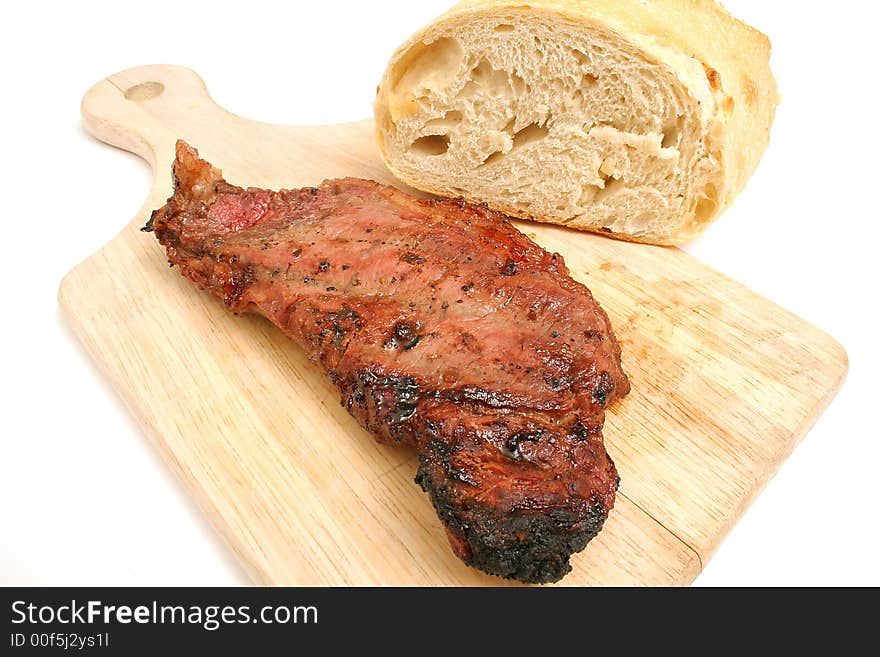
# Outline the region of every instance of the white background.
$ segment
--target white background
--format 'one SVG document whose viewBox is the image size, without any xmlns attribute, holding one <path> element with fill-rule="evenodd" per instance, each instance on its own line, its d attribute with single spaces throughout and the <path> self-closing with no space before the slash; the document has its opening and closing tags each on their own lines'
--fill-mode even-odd
<svg viewBox="0 0 880 657">
<path fill-rule="evenodd" d="M 447 6 L 447 0 L 202 3 L 154 1 L 141 3 L 13 3 L 4 8 L 0 58 L 3 67 L 2 216 L 2 435 L 0 439 L 0 584 L 79 585 L 219 585 L 247 583 L 247 579 L 76 342 L 59 312 L 55 294 L 62 275 L 113 237 L 139 209 L 151 182 L 144 162 L 92 140 L 78 123 L 81 94 L 102 77 L 132 66 L 153 63 L 182 63 L 200 72 L 218 103 L 239 114 L 276 123 L 317 124 L 359 119 L 370 115 L 375 86 L 394 47 Z M 864 1 L 812 2 L 727 0 L 726 7 L 773 38 L 773 65 L 783 95 L 769 152 L 736 206 L 687 250 L 834 335 L 849 351 L 852 372 L 841 394 L 724 543 L 696 583 L 704 585 L 880 585 L 878 482 L 880 461 L 878 374 L 878 174 L 876 9 Z"/>
</svg>

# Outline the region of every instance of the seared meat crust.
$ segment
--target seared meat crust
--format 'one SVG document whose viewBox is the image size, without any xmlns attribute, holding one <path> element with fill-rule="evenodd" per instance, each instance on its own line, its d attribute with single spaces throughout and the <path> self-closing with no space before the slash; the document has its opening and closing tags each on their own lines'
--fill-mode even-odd
<svg viewBox="0 0 880 657">
<path fill-rule="evenodd" d="M 319 362 L 340 391 L 343 405 L 381 442 L 406 443 L 419 451 L 418 483 L 428 492 L 456 554 L 465 562 L 490 573 L 527 582 L 554 582 L 570 571 L 569 558 L 598 533 L 613 504 L 619 476 L 601 440 L 605 407 L 630 391 L 620 363 L 620 350 L 607 318 L 586 287 L 571 279 L 561 257 L 544 251 L 495 211 L 455 200 L 419 201 L 392 187 L 360 179 L 329 180 L 317 188 L 272 191 L 231 186 L 189 146 L 179 141 L 174 169 L 175 190 L 165 206 L 155 211 L 148 225 L 186 278 L 222 300 L 233 313 L 253 312 L 267 317 Z"/>
</svg>

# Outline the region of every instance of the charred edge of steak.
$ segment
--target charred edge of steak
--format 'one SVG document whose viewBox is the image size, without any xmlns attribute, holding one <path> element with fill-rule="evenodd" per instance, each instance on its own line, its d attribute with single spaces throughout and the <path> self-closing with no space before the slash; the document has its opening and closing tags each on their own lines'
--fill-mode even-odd
<svg viewBox="0 0 880 657">
<path fill-rule="evenodd" d="M 434 481 L 422 457 L 415 480 L 430 497 L 434 507 L 446 527 L 447 535 L 456 555 L 469 565 L 489 574 L 530 584 L 548 584 L 558 582 L 571 572 L 570 557 L 579 552 L 600 532 L 609 512 L 600 500 L 592 504 L 586 513 L 577 514 L 572 511 L 560 509 L 544 513 L 532 512 L 501 513 L 486 505 L 471 505 L 466 511 L 467 519 L 456 506 L 457 496 L 444 481 Z"/>
</svg>

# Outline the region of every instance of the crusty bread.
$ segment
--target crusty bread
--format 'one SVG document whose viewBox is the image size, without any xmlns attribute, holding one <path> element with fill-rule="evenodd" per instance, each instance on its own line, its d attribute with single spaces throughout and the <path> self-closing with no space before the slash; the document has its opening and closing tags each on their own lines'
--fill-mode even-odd
<svg viewBox="0 0 880 657">
<path fill-rule="evenodd" d="M 753 172 L 766 148 L 777 102 L 776 84 L 769 67 L 770 43 L 764 35 L 734 18 L 711 0 L 466 0 L 417 33 L 393 55 L 379 88 L 375 108 L 378 143 L 387 165 L 402 181 L 427 192 L 485 203 L 510 215 L 609 234 L 622 239 L 660 244 L 679 244 L 692 238 L 731 204 Z"/>
</svg>

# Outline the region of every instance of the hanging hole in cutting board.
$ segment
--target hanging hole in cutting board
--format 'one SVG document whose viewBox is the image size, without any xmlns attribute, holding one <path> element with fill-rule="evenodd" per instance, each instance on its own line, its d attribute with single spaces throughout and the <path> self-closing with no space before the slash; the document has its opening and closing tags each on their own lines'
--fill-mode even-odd
<svg viewBox="0 0 880 657">
<path fill-rule="evenodd" d="M 132 86 L 124 91 L 124 95 L 127 100 L 138 102 L 149 100 L 158 96 L 164 92 L 165 87 L 161 82 L 149 81 Z"/>
</svg>

